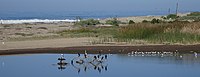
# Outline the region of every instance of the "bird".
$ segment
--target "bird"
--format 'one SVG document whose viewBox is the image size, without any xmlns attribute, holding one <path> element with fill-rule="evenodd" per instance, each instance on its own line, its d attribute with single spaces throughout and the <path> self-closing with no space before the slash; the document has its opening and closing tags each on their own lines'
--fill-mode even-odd
<svg viewBox="0 0 200 77">
<path fill-rule="evenodd" d="M 103 57 L 100 59 L 103 60 L 105 58 Z"/>
<path fill-rule="evenodd" d="M 57 59 L 61 61 L 66 60 L 64 57 L 64 54 L 61 54 L 61 57 Z"/>
<path fill-rule="evenodd" d="M 62 54 L 61 55 L 64 59 L 64 54 Z"/>
<path fill-rule="evenodd" d="M 105 55 L 105 59 L 107 59 L 107 55 Z"/>
<path fill-rule="evenodd" d="M 94 55 L 94 59 L 97 59 L 96 55 L 95 57 Z"/>
<path fill-rule="evenodd" d="M 78 53 L 78 57 L 80 57 L 80 53 Z"/>
<path fill-rule="evenodd" d="M 197 58 L 198 54 L 197 52 L 194 52 L 195 57 Z"/>
<path fill-rule="evenodd" d="M 84 57 L 87 58 L 87 51 L 85 49 Z"/>
</svg>

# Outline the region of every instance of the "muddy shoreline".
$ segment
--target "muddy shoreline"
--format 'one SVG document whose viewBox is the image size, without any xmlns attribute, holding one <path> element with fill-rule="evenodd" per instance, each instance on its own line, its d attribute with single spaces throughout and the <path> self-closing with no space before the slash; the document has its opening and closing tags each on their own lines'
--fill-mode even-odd
<svg viewBox="0 0 200 77">
<path fill-rule="evenodd" d="M 0 55 L 7 55 L 24 54 L 49 54 L 60 53 L 71 54 L 84 53 L 85 51 L 85 50 L 90 54 L 96 54 L 100 52 L 104 54 L 126 54 L 132 52 L 149 52 L 153 51 L 160 52 L 172 52 L 187 53 L 191 53 L 195 52 L 200 53 L 200 45 L 149 45 L 145 46 L 88 46 L 72 47 L 66 47 L 50 48 L 43 48 L 27 49 L 18 49 L 4 50 L 0 50 Z"/>
</svg>

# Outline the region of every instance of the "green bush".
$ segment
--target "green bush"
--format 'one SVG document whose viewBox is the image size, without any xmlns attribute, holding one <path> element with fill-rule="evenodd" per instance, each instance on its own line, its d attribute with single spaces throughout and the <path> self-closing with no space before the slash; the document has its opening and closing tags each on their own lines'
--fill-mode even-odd
<svg viewBox="0 0 200 77">
<path fill-rule="evenodd" d="M 174 19 L 178 18 L 179 17 L 175 14 L 169 14 L 167 17 L 167 19 L 171 19 L 169 18 Z"/>
<path fill-rule="evenodd" d="M 150 21 L 144 20 L 143 19 L 142 23 L 148 23 Z"/>
<path fill-rule="evenodd" d="M 118 18 L 113 18 L 112 20 L 108 20 L 107 19 L 106 24 L 114 25 L 115 26 L 119 26 L 119 25 L 121 22 L 116 19 Z"/>
<path fill-rule="evenodd" d="M 161 20 L 157 19 L 153 18 L 155 19 L 152 19 L 151 23 L 154 24 L 164 22 Z"/>
<path fill-rule="evenodd" d="M 129 20 L 129 24 L 134 24 L 135 22 L 133 20 Z"/>
<path fill-rule="evenodd" d="M 160 17 L 163 19 L 167 19 L 168 18 L 164 16 Z"/>
<path fill-rule="evenodd" d="M 85 20 L 81 20 L 75 24 L 78 25 L 84 26 L 95 25 L 100 24 L 99 20 L 89 19 Z"/>
</svg>

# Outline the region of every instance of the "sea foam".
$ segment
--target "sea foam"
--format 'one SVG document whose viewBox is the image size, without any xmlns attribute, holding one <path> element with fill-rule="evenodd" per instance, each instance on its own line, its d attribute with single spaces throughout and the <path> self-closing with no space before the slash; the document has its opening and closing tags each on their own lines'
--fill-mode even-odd
<svg viewBox="0 0 200 77">
<path fill-rule="evenodd" d="M 0 20 L 0 24 L 17 24 L 30 23 L 52 23 L 65 22 L 75 22 L 78 20 L 72 20 L 68 19 L 62 20 L 55 20 L 43 19 L 45 20 L 39 19 L 30 19 L 26 20 Z"/>
</svg>

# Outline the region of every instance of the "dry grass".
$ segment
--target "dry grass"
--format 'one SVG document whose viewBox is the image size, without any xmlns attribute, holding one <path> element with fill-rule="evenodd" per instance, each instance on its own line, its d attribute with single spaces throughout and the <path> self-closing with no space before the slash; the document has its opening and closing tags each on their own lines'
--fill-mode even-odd
<svg viewBox="0 0 200 77">
<path fill-rule="evenodd" d="M 168 43 L 172 44 L 176 43 L 187 44 L 200 43 L 200 37 L 199 33 L 200 29 L 199 22 L 194 22 L 190 23 L 184 22 L 175 22 L 173 23 L 163 23 L 157 24 L 141 23 L 130 25 L 119 29 L 118 33 L 115 37 L 119 39 L 128 39 L 143 40 L 147 41 L 151 43 Z"/>
<path fill-rule="evenodd" d="M 183 33 L 187 33 L 200 35 L 200 22 L 196 22 L 194 23 L 186 24 L 180 31 Z"/>
</svg>

